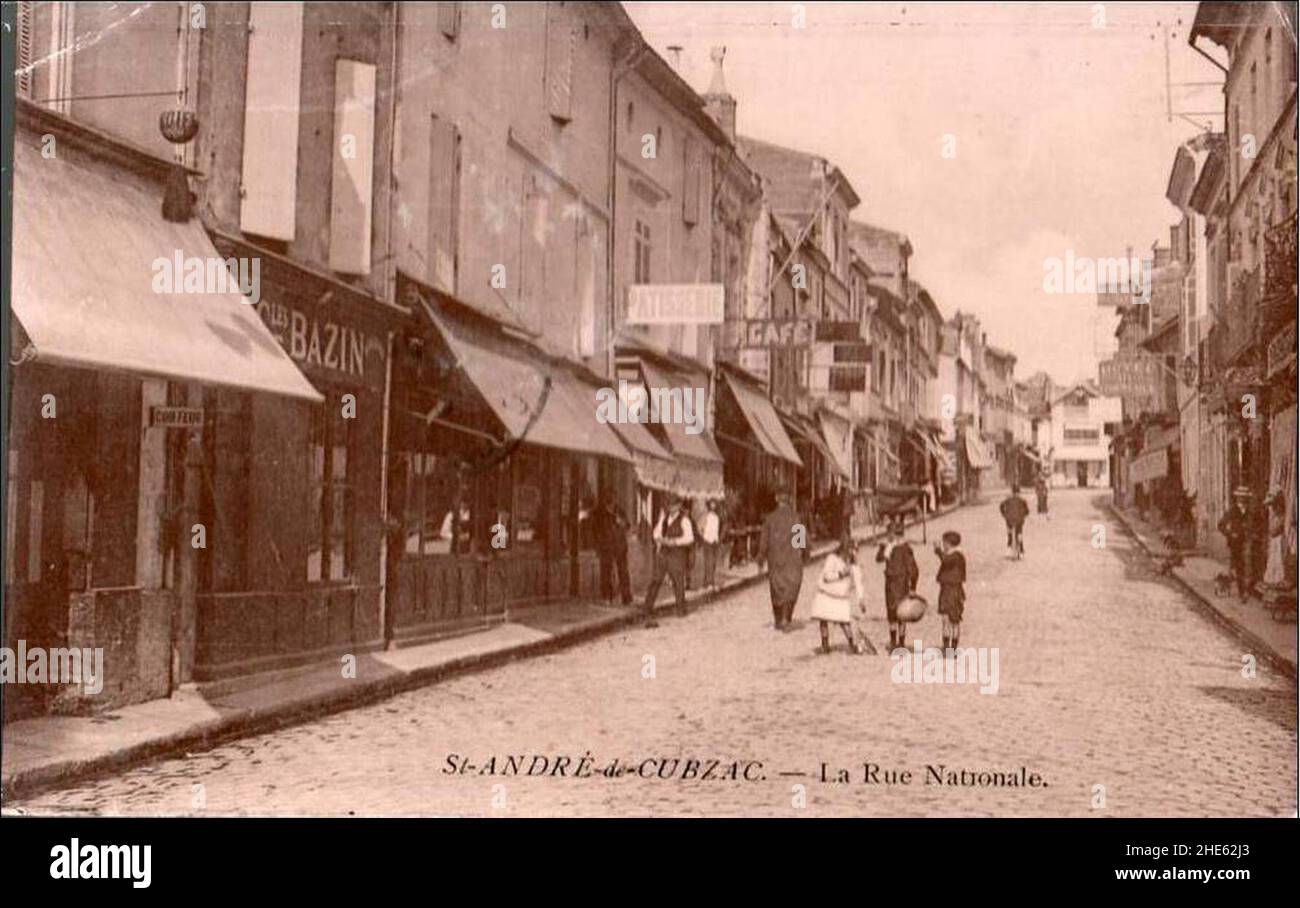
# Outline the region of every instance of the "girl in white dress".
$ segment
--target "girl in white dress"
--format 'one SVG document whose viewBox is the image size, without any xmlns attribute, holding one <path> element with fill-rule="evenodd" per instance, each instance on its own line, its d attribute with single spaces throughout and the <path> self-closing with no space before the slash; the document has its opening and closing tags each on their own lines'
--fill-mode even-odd
<svg viewBox="0 0 1300 908">
<path fill-rule="evenodd" d="M 828 654 L 831 650 L 829 640 L 829 624 L 838 624 L 847 639 L 851 652 L 858 654 L 863 652 L 854 631 L 854 611 L 861 601 L 862 593 L 862 579 L 856 560 L 855 547 L 850 537 L 846 536 L 836 551 L 828 555 L 823 564 L 817 591 L 812 606 L 811 617 L 819 621 L 821 641 L 820 654 Z"/>
</svg>

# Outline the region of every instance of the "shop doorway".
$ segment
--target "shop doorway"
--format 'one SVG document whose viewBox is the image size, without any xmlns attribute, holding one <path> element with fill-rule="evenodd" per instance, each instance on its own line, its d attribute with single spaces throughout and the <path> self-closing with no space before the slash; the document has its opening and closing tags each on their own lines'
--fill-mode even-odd
<svg viewBox="0 0 1300 908">
<path fill-rule="evenodd" d="M 1078 461 L 1076 465 L 1077 482 L 1077 486 L 1081 488 L 1088 488 L 1088 467 L 1086 461 Z"/>
</svg>

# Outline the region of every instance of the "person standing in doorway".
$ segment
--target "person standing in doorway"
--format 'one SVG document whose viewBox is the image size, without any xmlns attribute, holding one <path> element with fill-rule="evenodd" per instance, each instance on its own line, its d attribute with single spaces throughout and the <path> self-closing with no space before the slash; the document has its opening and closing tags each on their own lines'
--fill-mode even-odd
<svg viewBox="0 0 1300 908">
<path fill-rule="evenodd" d="M 658 627 L 653 618 L 654 605 L 665 575 L 669 577 L 673 587 L 677 614 L 684 617 L 687 613 L 685 587 L 688 552 L 695 541 L 690 519 L 686 513 L 683 499 L 673 495 L 669 507 L 660 517 L 653 530 L 653 540 L 655 547 L 655 559 L 653 576 L 644 601 L 643 608 L 647 627 Z"/>
<path fill-rule="evenodd" d="M 706 504 L 706 510 L 700 522 L 700 541 L 703 559 L 703 589 L 715 594 L 718 588 L 716 573 L 721 524 L 715 501 L 709 500 Z"/>
<path fill-rule="evenodd" d="M 611 497 L 606 497 L 600 503 L 596 512 L 594 532 L 600 567 L 600 578 L 602 595 L 606 601 L 612 604 L 614 600 L 616 579 L 622 604 L 626 606 L 632 604 L 628 566 L 627 532 L 629 524 L 622 510 Z"/>
<path fill-rule="evenodd" d="M 789 490 L 782 489 L 776 493 L 777 505 L 764 521 L 760 542 L 760 559 L 767 566 L 771 599 L 775 627 L 779 632 L 791 629 L 793 613 L 802 584 L 804 547 L 797 545 L 796 528 L 803 531 L 797 534 L 806 543 L 807 529 L 801 523 L 793 507 Z"/>
</svg>

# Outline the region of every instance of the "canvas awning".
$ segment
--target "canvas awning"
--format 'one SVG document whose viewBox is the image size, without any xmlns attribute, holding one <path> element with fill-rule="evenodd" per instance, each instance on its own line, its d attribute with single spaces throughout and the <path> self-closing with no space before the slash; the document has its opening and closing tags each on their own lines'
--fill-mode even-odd
<svg viewBox="0 0 1300 908">
<path fill-rule="evenodd" d="M 688 431 L 688 423 L 673 418 L 674 414 L 661 413 L 656 423 L 667 440 L 667 460 L 637 455 L 636 470 L 638 482 L 647 487 L 693 499 L 719 499 L 724 497 L 723 459 L 708 431 Z M 680 390 L 684 398 L 698 387 L 706 387 L 707 377 L 692 378 L 683 373 L 642 360 L 641 369 L 647 391 L 653 394 L 654 389 Z M 703 413 L 697 412 L 692 404 L 691 415 L 694 420 L 705 419 L 708 410 L 707 401 Z"/>
<path fill-rule="evenodd" d="M 938 461 L 941 471 L 946 472 L 955 472 L 951 455 L 941 442 L 929 435 L 923 435 L 926 445 L 930 452 Z"/>
<path fill-rule="evenodd" d="M 1154 450 L 1145 452 L 1134 458 L 1130 466 L 1129 474 L 1132 481 L 1141 483 L 1165 477 L 1168 473 L 1168 447 L 1161 447 Z"/>
<path fill-rule="evenodd" d="M 723 459 L 707 430 L 701 431 L 688 431 L 688 424 L 675 418 L 673 414 L 660 414 L 656 424 L 662 428 L 674 455 L 681 455 L 701 461 L 717 463 L 720 472 Z M 683 399 L 697 388 L 703 386 L 707 389 L 706 378 L 692 379 L 684 374 L 643 361 L 641 367 L 647 390 L 652 396 L 656 388 L 682 391 Z M 696 412 L 692 404 L 691 416 L 697 420 L 706 419 L 708 409 L 706 400 L 703 414 Z"/>
<path fill-rule="evenodd" d="M 449 320 L 439 316 L 425 299 L 421 298 L 423 308 L 445 341 L 458 366 L 479 393 L 511 438 L 535 445 L 632 462 L 632 455 L 611 426 L 597 419 L 599 387 L 584 380 L 560 364 L 553 364 L 522 346 L 484 333 L 472 334 L 453 328 Z"/>
<path fill-rule="evenodd" d="M 832 469 L 839 470 L 831 451 L 817 428 L 804 422 L 802 418 L 778 411 L 778 417 L 793 443 L 796 439 L 801 440 L 811 446 L 827 463 Z"/>
<path fill-rule="evenodd" d="M 767 453 L 802 467 L 802 462 L 782 425 L 781 420 L 769 399 L 730 374 L 726 374 L 726 381 L 749 425 L 752 433 Z"/>
<path fill-rule="evenodd" d="M 840 474 L 846 479 L 851 481 L 853 473 L 853 433 L 849 422 L 822 411 L 818 415 L 821 430 L 834 463 Z"/>
<path fill-rule="evenodd" d="M 38 362 L 108 370 L 278 394 L 318 402 L 324 400 L 288 356 L 233 280 L 227 281 L 224 262 L 197 218 L 180 224 L 164 220 L 160 213 L 162 190 L 157 183 L 124 168 L 100 163 L 85 151 L 60 143 L 57 155 L 45 159 L 38 148 L 21 137 L 15 142 L 13 226 L 13 312 L 30 342 L 28 356 Z M 185 271 L 194 275 L 187 287 Z"/>
<path fill-rule="evenodd" d="M 966 454 L 970 466 L 975 469 L 986 469 L 993 466 L 994 461 L 987 451 L 982 440 L 976 435 L 968 432 L 964 434 Z"/>
</svg>

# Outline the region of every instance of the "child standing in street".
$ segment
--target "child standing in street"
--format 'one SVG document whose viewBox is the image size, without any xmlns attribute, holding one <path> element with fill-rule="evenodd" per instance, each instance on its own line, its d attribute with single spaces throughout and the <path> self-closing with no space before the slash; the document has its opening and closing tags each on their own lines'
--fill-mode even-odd
<svg viewBox="0 0 1300 908">
<path fill-rule="evenodd" d="M 817 592 L 812 604 L 811 617 L 819 621 L 821 641 L 820 654 L 831 653 L 829 638 L 829 624 L 834 623 L 840 626 L 848 642 L 850 651 L 859 655 L 863 650 L 855 636 L 854 613 L 862 598 L 862 580 L 856 561 L 855 547 L 851 537 L 844 535 L 837 550 L 826 556 L 819 580 Z"/>
<path fill-rule="evenodd" d="M 966 576 L 966 565 L 964 554 L 959 550 L 961 535 L 954 531 L 946 531 L 941 538 L 941 546 L 936 546 L 935 551 L 942 561 L 936 578 L 940 586 L 938 610 L 942 618 L 943 648 L 945 656 L 954 654 L 958 645 L 965 598 L 964 583 Z"/>
</svg>

